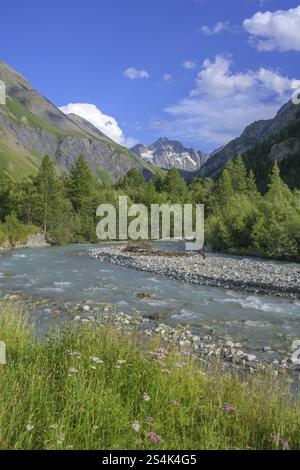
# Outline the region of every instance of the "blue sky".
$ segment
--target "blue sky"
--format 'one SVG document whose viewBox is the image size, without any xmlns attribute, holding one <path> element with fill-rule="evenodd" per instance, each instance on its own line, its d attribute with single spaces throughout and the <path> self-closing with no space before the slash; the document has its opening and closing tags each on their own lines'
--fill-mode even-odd
<svg viewBox="0 0 300 470">
<path fill-rule="evenodd" d="M 36 88 L 66 112 L 75 111 L 84 116 L 120 143 L 129 146 L 137 142 L 149 143 L 162 136 L 180 140 L 186 145 L 210 152 L 241 133 L 245 126 L 257 119 L 272 117 L 280 106 L 289 99 L 294 89 L 300 88 L 300 12 L 300 1 L 284 0 L 55 0 L 47 2 L 14 0 L 1 5 L 0 58 L 25 75 Z"/>
</svg>

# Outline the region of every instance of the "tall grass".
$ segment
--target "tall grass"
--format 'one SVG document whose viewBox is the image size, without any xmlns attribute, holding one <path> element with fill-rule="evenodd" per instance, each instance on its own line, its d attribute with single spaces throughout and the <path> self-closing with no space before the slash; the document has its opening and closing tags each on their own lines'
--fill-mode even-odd
<svg viewBox="0 0 300 470">
<path fill-rule="evenodd" d="M 7 303 L 0 306 L 0 339 L 7 344 L 7 364 L 0 367 L 0 449 L 167 449 L 171 450 L 222 449 L 280 449 L 289 446 L 295 449 L 300 449 L 300 418 L 299 403 L 292 402 L 288 393 L 284 394 L 279 385 L 257 376 L 250 376 L 245 382 L 223 372 L 214 365 L 214 370 L 203 370 L 196 359 L 175 350 L 163 351 L 157 343 L 145 344 L 137 333 L 125 334 L 117 329 L 87 325 L 80 327 L 69 327 L 61 334 L 55 333 L 45 341 L 38 342 L 33 339 L 32 332 L 26 324 L 23 306 Z"/>
</svg>

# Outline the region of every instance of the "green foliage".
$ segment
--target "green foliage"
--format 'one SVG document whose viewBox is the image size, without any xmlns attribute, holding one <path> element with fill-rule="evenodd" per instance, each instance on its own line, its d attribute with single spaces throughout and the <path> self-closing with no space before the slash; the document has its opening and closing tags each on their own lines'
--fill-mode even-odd
<svg viewBox="0 0 300 470">
<path fill-rule="evenodd" d="M 137 450 L 190 450 L 230 450 L 239 448 L 243 450 L 282 450 L 286 441 L 292 450 L 300 449 L 300 409 L 298 400 L 290 396 L 286 382 L 266 373 L 249 375 L 242 380 L 237 374 L 226 372 L 216 361 L 204 366 L 196 357 L 186 357 L 182 352 L 173 347 L 163 351 L 165 365 L 156 359 L 160 345 L 158 341 L 147 341 L 132 330 L 126 332 L 106 326 L 96 327 L 95 323 L 87 325 L 66 326 L 61 333 L 53 333 L 45 341 L 37 342 L 25 321 L 22 304 L 1 303 L 0 312 L 1 340 L 5 341 L 7 348 L 7 364 L 0 367 L 0 435 L 1 449 L 20 450 L 69 450 Z M 148 436 L 151 432 L 161 436 L 157 444 L 153 444 Z M 226 405 L 233 406 L 232 412 L 226 410 Z M 145 362 L 145 349 L 149 352 Z"/>
<path fill-rule="evenodd" d="M 28 225 L 23 224 L 17 217 L 15 213 L 6 216 L 4 224 L 0 224 L 0 243 L 8 242 L 14 246 L 18 242 L 23 243 L 27 242 L 29 235 L 33 234 L 38 232 L 38 228 L 34 226 Z"/>
<path fill-rule="evenodd" d="M 300 261 L 300 191 L 291 191 L 285 182 L 281 179 L 279 166 L 276 162 L 269 176 L 264 195 L 258 192 L 254 170 L 247 171 L 241 157 L 228 163 L 218 181 L 214 182 L 211 178 L 195 179 L 188 186 L 176 169 L 157 175 L 150 181 L 146 182 L 142 174 L 135 169 L 130 169 L 115 187 L 106 183 L 100 184 L 90 170 L 84 158 L 80 156 L 71 169 L 69 175 L 59 173 L 53 162 L 46 156 L 36 176 L 14 183 L 5 172 L 0 170 L 0 221 L 4 222 L 6 216 L 14 211 L 21 223 L 38 226 L 49 233 L 58 243 L 79 242 L 96 242 L 96 209 L 100 204 L 111 203 L 115 206 L 118 218 L 118 198 L 122 195 L 128 196 L 128 204 L 143 204 L 149 209 L 152 204 L 204 204 L 206 216 L 206 242 L 215 251 L 254 255 L 264 257 Z M 173 217 L 171 217 L 171 234 L 173 229 Z"/>
<path fill-rule="evenodd" d="M 300 234 L 299 230 L 300 208 L 300 197 L 297 191 L 293 193 L 281 179 L 278 165 L 275 163 L 269 181 L 267 193 L 263 196 L 258 192 L 253 171 L 247 175 L 243 161 L 239 157 L 225 168 L 217 184 L 214 207 L 207 220 L 206 239 L 211 245 L 214 250 L 253 255 L 277 259 L 300 260 Z"/>
</svg>

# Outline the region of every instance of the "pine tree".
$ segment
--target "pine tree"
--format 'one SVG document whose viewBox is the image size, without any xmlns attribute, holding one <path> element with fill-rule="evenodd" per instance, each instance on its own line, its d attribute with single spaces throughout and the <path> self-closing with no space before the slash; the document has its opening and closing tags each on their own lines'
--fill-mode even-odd
<svg viewBox="0 0 300 470">
<path fill-rule="evenodd" d="M 42 226 L 45 233 L 47 232 L 49 223 L 50 223 L 57 205 L 57 201 L 59 194 L 58 180 L 54 163 L 46 156 L 43 160 L 38 174 L 34 180 L 34 184 L 36 189 L 37 197 L 37 205 L 36 210 L 38 222 Z"/>
<path fill-rule="evenodd" d="M 247 193 L 248 193 L 250 197 L 255 197 L 259 195 L 255 175 L 252 169 L 249 172 L 247 179 Z"/>
<path fill-rule="evenodd" d="M 179 170 L 172 168 L 168 172 L 164 180 L 163 185 L 163 189 L 170 197 L 171 202 L 184 203 L 186 199 L 187 195 L 187 187 L 186 183 L 180 174 Z"/>
<path fill-rule="evenodd" d="M 224 206 L 229 202 L 231 201 L 234 194 L 232 183 L 232 179 L 229 171 L 226 167 L 223 171 L 221 176 L 217 184 L 216 198 L 219 205 Z"/>
<path fill-rule="evenodd" d="M 240 193 L 245 193 L 247 190 L 247 173 L 245 165 L 241 156 L 238 156 L 234 161 L 230 161 L 227 165 L 226 167 L 231 177 L 233 190 Z"/>
<path fill-rule="evenodd" d="M 0 221 L 4 222 L 5 217 L 9 214 L 12 209 L 11 197 L 11 193 L 13 188 L 13 183 L 11 179 L 6 175 L 1 167 L 0 168 Z"/>
<path fill-rule="evenodd" d="M 95 199 L 96 196 L 99 191 L 99 184 L 96 179 L 92 174 L 84 158 L 85 157 L 80 156 L 74 165 L 70 168 L 70 175 L 68 183 L 68 193 L 73 206 L 76 211 L 79 211 L 83 209 L 87 209 L 87 206 L 91 204 L 91 200 Z"/>
</svg>

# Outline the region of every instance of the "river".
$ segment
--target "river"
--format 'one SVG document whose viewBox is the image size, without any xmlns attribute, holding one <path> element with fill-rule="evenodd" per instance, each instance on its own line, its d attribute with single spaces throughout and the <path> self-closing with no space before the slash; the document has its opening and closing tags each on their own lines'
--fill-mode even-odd
<svg viewBox="0 0 300 470">
<path fill-rule="evenodd" d="M 292 341 L 300 338 L 300 302 L 265 296 L 251 295 L 245 293 L 198 286 L 194 286 L 140 272 L 133 271 L 89 258 L 86 251 L 91 247 L 87 245 L 70 245 L 63 247 L 18 250 L 0 257 L 0 292 L 2 297 L 12 293 L 30 296 L 34 299 L 48 299 L 45 303 L 38 305 L 36 313 L 32 314 L 40 329 L 47 329 L 48 325 L 59 318 L 52 313 L 55 305 L 63 304 L 67 307 L 77 303 L 107 303 L 115 305 L 119 310 L 128 313 L 139 311 L 156 318 L 158 322 L 188 324 L 200 331 L 212 332 L 216 336 L 242 342 L 243 346 L 259 355 L 263 346 L 270 346 L 279 359 L 291 350 Z M 152 294 L 152 298 L 140 299 L 137 294 L 146 292 Z"/>
</svg>

